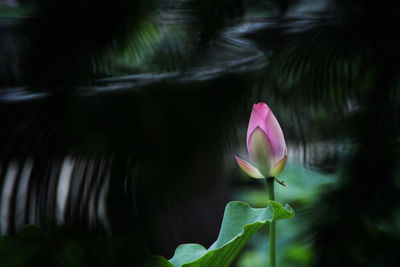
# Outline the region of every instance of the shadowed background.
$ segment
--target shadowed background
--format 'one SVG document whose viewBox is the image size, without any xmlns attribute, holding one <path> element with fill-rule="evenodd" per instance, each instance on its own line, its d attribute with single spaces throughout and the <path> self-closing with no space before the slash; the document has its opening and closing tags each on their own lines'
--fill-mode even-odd
<svg viewBox="0 0 400 267">
<path fill-rule="evenodd" d="M 177 245 L 184 243 L 198 243 L 207 247 L 215 242 L 226 203 L 231 200 L 243 200 L 255 207 L 264 207 L 268 198 L 263 183 L 246 177 L 235 164 L 233 155 L 246 156 L 245 135 L 252 104 L 262 101 L 269 105 L 280 122 L 288 145 L 289 161 L 281 177 L 289 188 L 277 188 L 277 201 L 289 203 L 297 213 L 293 220 L 278 223 L 278 263 L 283 266 L 397 266 L 400 237 L 398 156 L 399 152 L 399 38 L 398 34 L 399 6 L 388 1 L 242 1 L 238 0 L 144 1 L 0 1 L 0 233 L 0 266 L 139 266 L 148 254 L 171 257 Z M 268 261 L 267 229 L 262 229 L 250 242 L 235 264 L 239 266 L 265 266 Z M 24 226 L 32 223 L 41 227 Z"/>
</svg>

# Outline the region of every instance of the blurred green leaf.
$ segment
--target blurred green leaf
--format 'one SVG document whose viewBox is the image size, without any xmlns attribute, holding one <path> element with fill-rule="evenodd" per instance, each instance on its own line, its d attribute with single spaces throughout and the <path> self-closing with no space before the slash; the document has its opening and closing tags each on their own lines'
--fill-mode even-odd
<svg viewBox="0 0 400 267">
<path fill-rule="evenodd" d="M 284 202 L 296 203 L 296 205 L 307 205 L 315 201 L 322 189 L 337 182 L 339 178 L 334 174 L 324 174 L 308 169 L 293 161 L 288 161 L 282 174 L 278 177 L 286 182 L 287 187 L 277 186 L 275 189 L 279 197 L 279 201 Z M 236 199 L 246 202 L 255 207 L 262 207 L 268 200 L 268 194 L 267 194 L 264 186 L 252 187 L 242 187 L 237 192 L 235 196 Z"/>
<path fill-rule="evenodd" d="M 288 247 L 285 254 L 285 257 L 289 260 L 295 263 L 300 264 L 306 266 L 310 266 L 313 260 L 314 256 L 314 254 L 312 250 L 309 246 L 299 245 L 293 245 L 289 247 Z"/>
</svg>

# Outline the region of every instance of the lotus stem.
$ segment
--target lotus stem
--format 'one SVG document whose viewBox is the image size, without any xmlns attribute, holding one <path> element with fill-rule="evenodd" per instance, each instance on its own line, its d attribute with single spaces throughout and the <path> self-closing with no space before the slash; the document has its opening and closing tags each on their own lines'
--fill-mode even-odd
<svg viewBox="0 0 400 267">
<path fill-rule="evenodd" d="M 270 267 L 276 267 L 276 222 L 273 220 L 270 224 Z M 274 177 L 270 177 L 266 179 L 267 181 L 267 186 L 268 190 L 269 200 L 275 200 L 274 187 Z"/>
</svg>

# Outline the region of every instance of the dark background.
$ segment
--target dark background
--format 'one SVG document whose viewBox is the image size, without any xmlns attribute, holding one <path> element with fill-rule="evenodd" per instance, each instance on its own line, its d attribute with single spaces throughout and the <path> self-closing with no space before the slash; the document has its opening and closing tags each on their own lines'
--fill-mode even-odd
<svg viewBox="0 0 400 267">
<path fill-rule="evenodd" d="M 399 18 L 399 4 L 388 1 L 279 1 L 203 0 L 181 1 L 47 1 L 0 1 L 0 231 L 0 266 L 139 266 L 148 253 L 171 258 L 177 245 L 184 243 L 198 243 L 208 247 L 216 240 L 225 205 L 229 200 L 244 200 L 256 207 L 266 206 L 266 191 L 261 182 L 244 176 L 234 162 L 234 155 L 246 156 L 245 135 L 252 104 L 262 101 L 269 105 L 281 124 L 289 149 L 289 161 L 281 177 L 289 187 L 277 189 L 277 201 L 289 203 L 296 212 L 294 220 L 278 224 L 278 261 L 281 266 L 395 266 L 399 264 L 400 233 L 399 160 Z M 262 229 L 250 242 L 235 264 L 239 266 L 267 266 L 266 229 Z M 41 227 L 22 227 L 26 224 L 35 224 Z"/>
</svg>

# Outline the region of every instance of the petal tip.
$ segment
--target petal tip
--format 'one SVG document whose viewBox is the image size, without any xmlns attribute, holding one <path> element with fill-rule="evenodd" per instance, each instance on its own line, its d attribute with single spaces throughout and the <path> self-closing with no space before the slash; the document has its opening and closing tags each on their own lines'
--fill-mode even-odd
<svg viewBox="0 0 400 267">
<path fill-rule="evenodd" d="M 255 167 L 249 163 L 241 159 L 235 155 L 235 158 L 240 168 L 248 175 L 253 178 L 265 178 L 256 167 Z"/>
<path fill-rule="evenodd" d="M 274 177 L 280 174 L 283 170 L 286 164 L 287 159 L 287 155 L 285 155 L 279 162 L 275 164 L 271 170 L 271 176 L 275 176 Z"/>
<path fill-rule="evenodd" d="M 270 110 L 269 106 L 265 103 L 264 102 L 260 102 L 253 105 L 253 110 L 254 110 L 265 120 L 270 111 Z"/>
<path fill-rule="evenodd" d="M 262 102 L 257 102 L 259 103 L 255 103 L 253 106 L 253 108 L 268 108 L 268 105 L 266 103 Z"/>
</svg>

